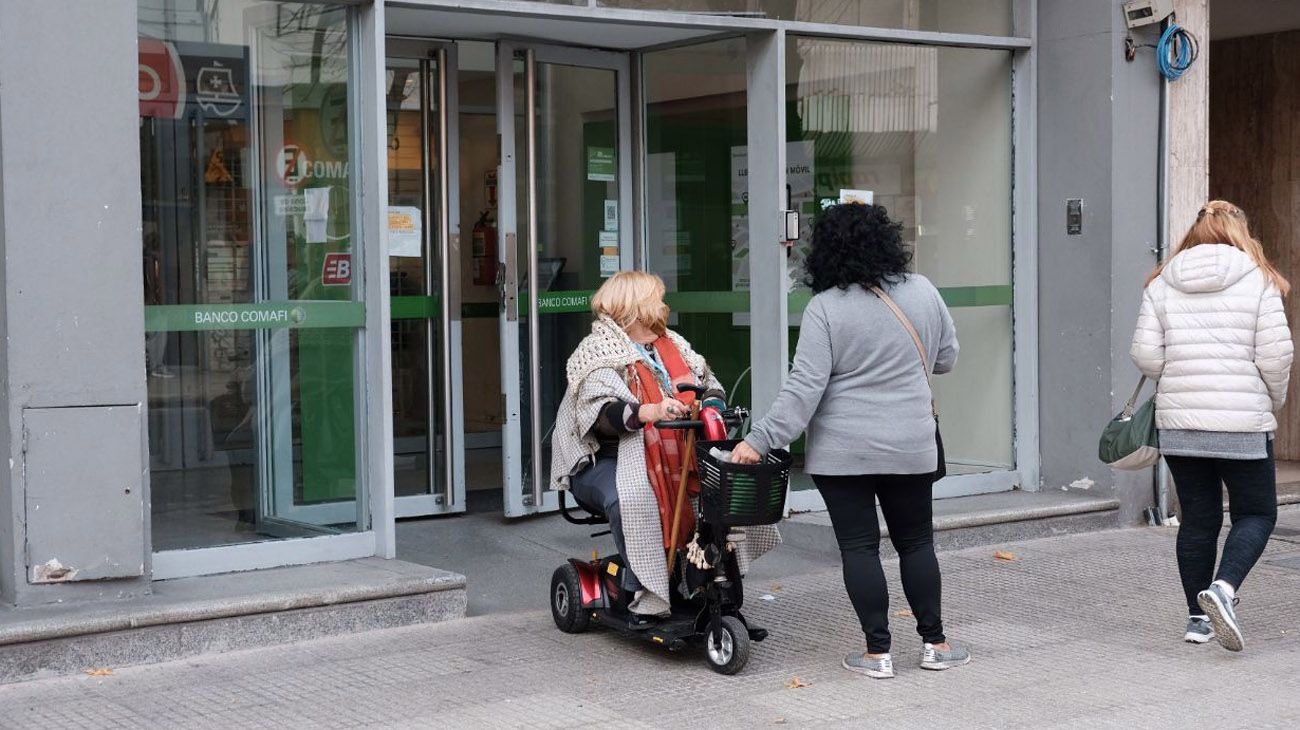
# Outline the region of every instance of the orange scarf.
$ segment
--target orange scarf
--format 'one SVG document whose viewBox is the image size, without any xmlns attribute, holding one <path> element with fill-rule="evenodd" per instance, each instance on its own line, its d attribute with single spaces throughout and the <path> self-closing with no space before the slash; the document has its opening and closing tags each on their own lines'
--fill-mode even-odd
<svg viewBox="0 0 1300 730">
<path fill-rule="evenodd" d="M 657 498 L 665 547 L 683 547 L 694 533 L 695 514 L 689 499 L 700 492 L 699 477 L 691 454 L 686 454 L 686 432 L 678 430 L 661 430 L 647 423 L 643 430 L 644 442 L 649 480 Z M 680 384 L 697 385 L 697 379 L 669 337 L 661 336 L 652 344 L 667 371 L 674 389 Z M 652 367 L 642 360 L 632 366 L 636 394 L 642 404 L 661 403 L 665 398 L 660 381 Z M 689 468 L 686 501 L 682 506 L 676 546 L 670 545 L 670 536 L 677 495 L 683 468 Z M 695 403 L 694 393 L 679 393 L 676 398 L 690 407 Z"/>
</svg>

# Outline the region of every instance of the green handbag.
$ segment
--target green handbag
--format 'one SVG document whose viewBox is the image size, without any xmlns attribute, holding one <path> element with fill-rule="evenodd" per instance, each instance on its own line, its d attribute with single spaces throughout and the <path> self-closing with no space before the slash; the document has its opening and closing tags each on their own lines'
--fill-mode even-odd
<svg viewBox="0 0 1300 730">
<path fill-rule="evenodd" d="M 1158 433 L 1155 421 L 1155 395 L 1149 398 L 1135 409 L 1135 404 L 1147 380 L 1144 375 L 1121 413 L 1106 425 L 1099 442 L 1099 459 L 1113 468 L 1125 470 L 1140 470 L 1154 465 L 1160 458 Z"/>
</svg>

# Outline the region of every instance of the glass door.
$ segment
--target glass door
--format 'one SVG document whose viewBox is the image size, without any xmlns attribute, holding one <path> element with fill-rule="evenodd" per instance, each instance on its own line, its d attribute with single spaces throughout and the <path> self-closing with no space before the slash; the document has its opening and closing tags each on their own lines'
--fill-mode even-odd
<svg viewBox="0 0 1300 730">
<path fill-rule="evenodd" d="M 508 518 L 557 509 L 557 495 L 549 487 L 551 432 L 559 403 L 566 389 L 565 362 L 576 345 L 590 331 L 592 294 L 612 273 L 633 267 L 631 142 L 629 64 L 626 54 L 502 43 L 498 45 L 498 114 L 501 151 L 499 222 L 503 243 L 500 252 L 502 390 L 505 398 L 505 426 L 503 430 L 504 512 Z"/>
<path fill-rule="evenodd" d="M 388 38 L 386 72 L 388 143 L 388 213 L 394 460 L 395 515 L 401 517 L 465 512 L 461 386 L 458 275 L 459 227 L 457 131 L 457 58 L 455 45 Z"/>
</svg>

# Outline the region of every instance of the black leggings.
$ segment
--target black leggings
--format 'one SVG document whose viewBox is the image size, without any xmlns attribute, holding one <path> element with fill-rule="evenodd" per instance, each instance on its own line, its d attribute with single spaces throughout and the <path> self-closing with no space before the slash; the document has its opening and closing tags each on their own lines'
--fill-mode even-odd
<svg viewBox="0 0 1300 730">
<path fill-rule="evenodd" d="M 903 589 L 917 623 L 917 630 L 924 642 L 938 644 L 945 642 L 941 617 L 941 576 L 934 549 L 932 517 L 932 475 L 912 475 L 812 476 L 824 499 L 842 556 L 845 587 L 865 633 L 869 653 L 877 654 L 890 652 L 891 637 L 888 627 L 889 595 L 879 553 L 880 529 L 875 507 L 878 498 L 889 532 L 890 539 L 899 555 Z"/>
<path fill-rule="evenodd" d="M 1215 580 L 1223 580 L 1237 589 L 1262 554 L 1276 523 L 1277 513 L 1276 475 L 1271 441 L 1266 459 L 1242 460 L 1168 456 L 1166 460 L 1175 484 L 1181 507 L 1182 516 L 1176 542 L 1178 566 L 1190 615 L 1203 614 L 1197 603 L 1197 595 Z M 1232 523 L 1216 573 L 1215 568 L 1218 539 L 1223 521 L 1223 487 L 1226 483 Z"/>
</svg>

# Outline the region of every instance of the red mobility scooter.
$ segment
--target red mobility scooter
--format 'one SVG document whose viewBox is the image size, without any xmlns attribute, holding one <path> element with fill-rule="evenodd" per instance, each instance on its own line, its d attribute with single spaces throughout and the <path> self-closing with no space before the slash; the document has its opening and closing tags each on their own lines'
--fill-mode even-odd
<svg viewBox="0 0 1300 730">
<path fill-rule="evenodd" d="M 769 632 L 750 624 L 743 615 L 743 582 L 734 552 L 728 547 L 728 535 L 737 527 L 775 524 L 783 517 L 791 464 L 790 453 L 775 449 L 760 464 L 740 465 L 717 459 L 711 451 L 730 452 L 740 441 L 731 437 L 749 416 L 745 408 L 696 407 L 690 420 L 659 422 L 657 428 L 688 430 L 687 451 L 693 451 L 700 479 L 696 535 L 689 559 L 685 550 L 668 550 L 671 615 L 647 625 L 634 620 L 627 607 L 634 597 L 625 587 L 626 565 L 621 555 L 570 560 L 555 570 L 551 583 L 550 606 L 556 626 L 567 634 L 585 632 L 593 621 L 625 635 L 676 650 L 701 647 L 712 670 L 728 675 L 738 673 L 748 661 L 752 642 L 764 641 Z M 570 512 L 565 491 L 559 492 L 560 510 L 566 520 L 577 525 L 607 525 L 607 517 L 591 505 L 577 504 L 590 516 L 580 517 Z M 686 496 L 684 477 L 674 510 L 678 512 Z M 683 385 L 678 390 L 700 395 L 704 389 Z M 595 538 L 609 533 L 604 531 L 592 533 Z"/>
</svg>

